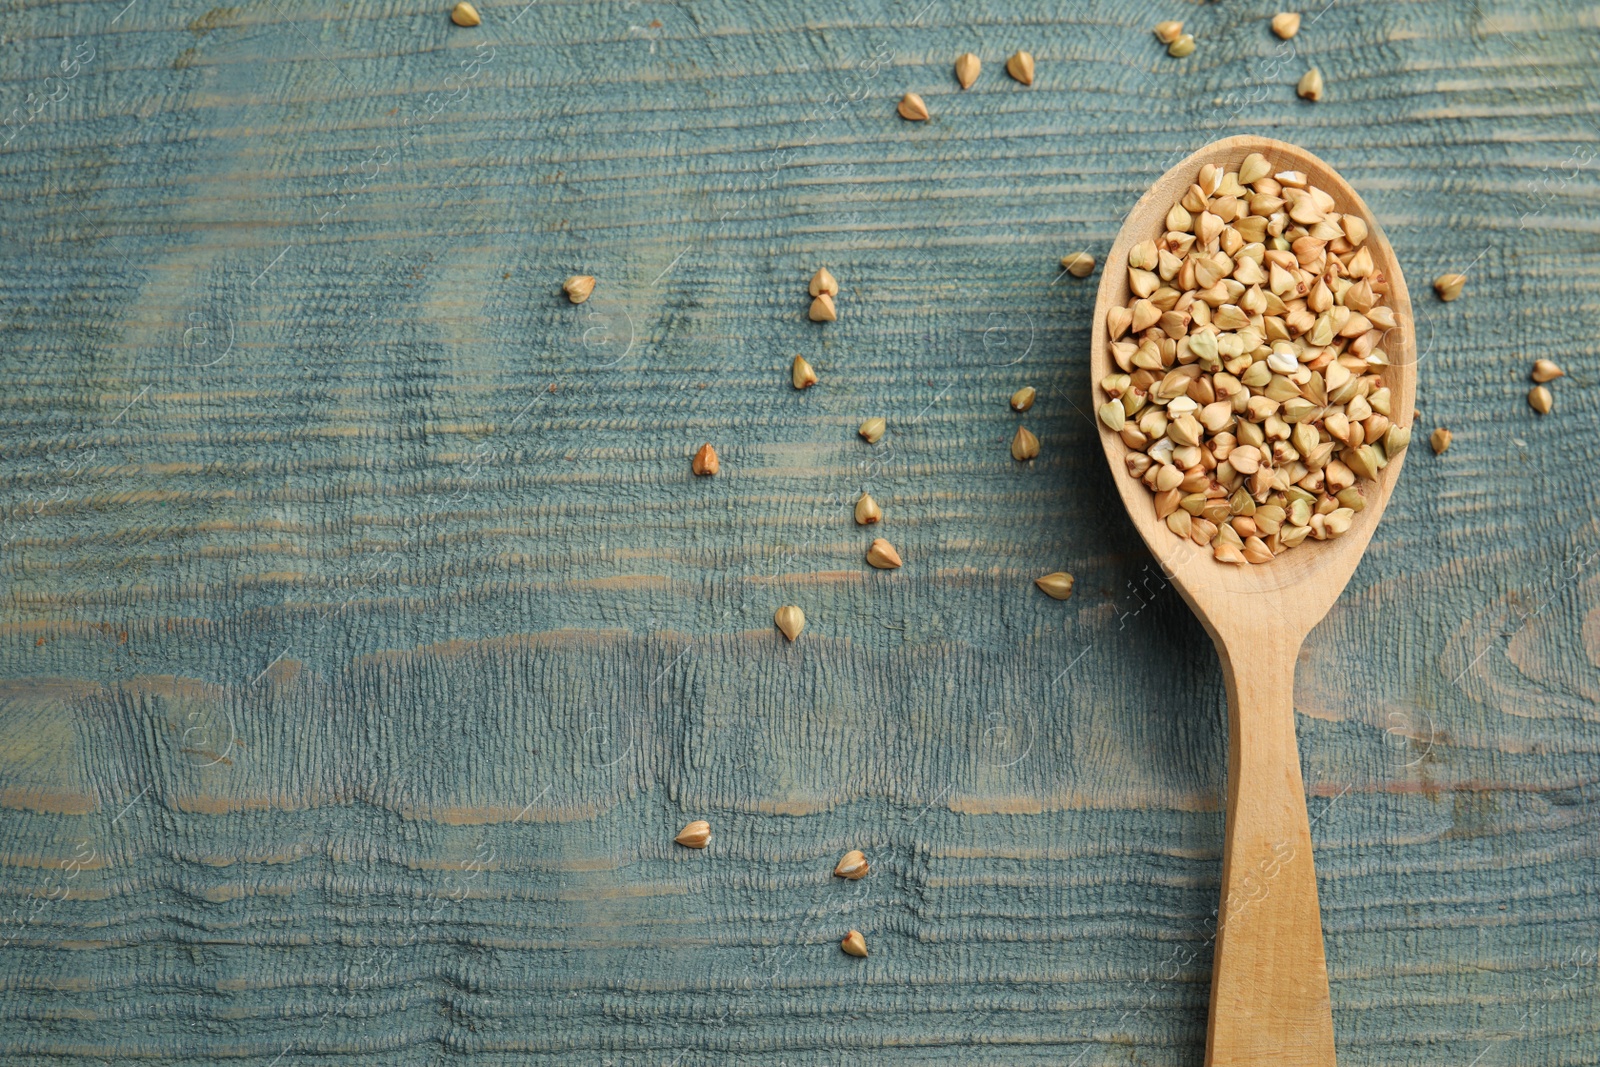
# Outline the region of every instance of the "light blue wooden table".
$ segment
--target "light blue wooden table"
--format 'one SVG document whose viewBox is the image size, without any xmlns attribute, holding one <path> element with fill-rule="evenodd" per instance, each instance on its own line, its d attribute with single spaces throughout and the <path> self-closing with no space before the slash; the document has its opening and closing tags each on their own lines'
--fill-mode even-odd
<svg viewBox="0 0 1600 1067">
<path fill-rule="evenodd" d="M 1600 318 L 1600 14 L 1592 4 L 1335 0 L 1286 45 L 1267 32 L 1272 3 L 485 3 L 475 30 L 428 4 L 85 2 L 10 6 L 0 69 L 0 412 L 0 1060 L 22 1067 L 92 1064 L 1199 1064 L 1222 833 L 1223 690 L 1211 646 L 1123 520 L 1086 411 L 1091 280 L 1058 276 L 1063 253 L 1105 250 L 1129 206 L 1166 164 L 1213 138 L 1252 130 L 1302 143 L 1340 168 L 1381 217 L 1419 298 L 1420 438 L 1446 425 L 1455 447 L 1415 455 L 1349 593 L 1307 643 L 1296 695 L 1342 1064 L 1578 1065 L 1600 1063 L 1600 497 L 1595 476 Z M 848 507 L 863 487 L 880 500 L 903 570 L 871 572 Z M 826 263 L 843 285 L 837 324 L 807 322 L 806 278 Z M 1567 366 L 1544 419 L 1523 402 L 1536 356 Z M 1200 41 L 1192 58 L 1168 59 L 1149 28 L 1176 16 Z M 1038 460 L 1017 465 L 1005 447 L 1020 420 L 1043 439 Z M 1071 601 L 1044 598 L 1030 579 L 1060 569 L 1078 577 Z M 1020 46 L 1038 57 L 1032 89 L 1005 77 L 1004 58 Z M 1439 304 L 1427 283 L 1446 270 L 1469 274 L 1463 299 Z M 718 478 L 692 478 L 687 459 L 706 440 L 723 456 Z M 967 49 L 983 57 L 984 77 L 962 94 L 950 66 Z M 1327 76 L 1321 105 L 1296 100 L 1292 85 L 1310 64 Z M 770 624 L 784 602 L 811 619 L 792 646 Z M 852 846 L 874 863 L 860 883 L 829 876 Z M 671 844 L 693 817 L 715 826 L 703 853 Z M 582 307 L 559 295 L 573 272 L 600 279 Z M 802 395 L 786 379 L 797 352 L 822 376 Z M 906 90 L 927 99 L 930 123 L 894 117 Z M 869 414 L 890 423 L 876 448 L 853 433 Z M 1021 420 L 1005 400 L 1027 383 L 1041 399 Z M 868 936 L 868 960 L 838 951 L 849 928 Z"/>
</svg>

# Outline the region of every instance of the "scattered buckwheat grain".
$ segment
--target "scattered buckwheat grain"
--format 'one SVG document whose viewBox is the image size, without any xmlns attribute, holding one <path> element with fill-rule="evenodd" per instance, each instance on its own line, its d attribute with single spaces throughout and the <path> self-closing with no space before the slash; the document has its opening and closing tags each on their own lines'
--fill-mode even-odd
<svg viewBox="0 0 1600 1067">
<path fill-rule="evenodd" d="M 775 624 L 790 642 L 795 641 L 803 630 L 807 621 L 803 611 L 796 605 L 786 605 L 776 610 L 774 618 Z"/>
<path fill-rule="evenodd" d="M 1072 575 L 1065 572 L 1055 572 L 1035 579 L 1035 585 L 1052 598 L 1059 600 L 1066 600 L 1072 595 L 1075 581 Z"/>
<path fill-rule="evenodd" d="M 1037 437 L 1025 427 L 1019 426 L 1013 439 L 1010 448 L 1013 458 L 1020 463 L 1037 457 L 1040 451 L 1040 443 Z"/>
<path fill-rule="evenodd" d="M 716 475 L 720 469 L 720 461 L 717 453 L 711 443 L 706 443 L 695 453 L 691 463 L 692 470 L 695 475 L 710 476 Z"/>
<path fill-rule="evenodd" d="M 1006 67 L 1007 73 L 1014 79 L 1022 84 L 1032 86 L 1034 79 L 1035 65 L 1033 56 L 1025 51 L 1018 51 L 1007 60 Z"/>
<path fill-rule="evenodd" d="M 851 850 L 842 857 L 834 869 L 835 876 L 851 880 L 857 880 L 869 873 L 870 866 L 862 850 Z"/>
<path fill-rule="evenodd" d="M 930 115 L 925 103 L 919 95 L 914 93 L 906 93 L 898 105 L 897 110 L 900 116 L 909 121 L 925 121 L 929 119 Z"/>
<path fill-rule="evenodd" d="M 1445 274 L 1438 277 L 1433 284 L 1439 299 L 1444 302 L 1451 302 L 1459 298 L 1462 293 L 1466 279 L 1465 275 L 1459 274 Z"/>
<path fill-rule="evenodd" d="M 1095 267 L 1095 257 L 1087 252 L 1078 252 L 1062 257 L 1061 262 L 1061 267 L 1075 277 L 1082 278 L 1092 273 Z"/>
<path fill-rule="evenodd" d="M 797 390 L 803 390 L 817 383 L 818 377 L 812 365 L 802 355 L 796 355 L 792 363 L 791 376 L 793 387 Z"/>
<path fill-rule="evenodd" d="M 597 281 L 593 276 L 579 275 L 573 275 L 566 279 L 563 285 L 563 289 L 572 304 L 581 304 L 592 295 Z"/>
<path fill-rule="evenodd" d="M 1546 383 L 1564 375 L 1564 370 L 1554 362 L 1548 359 L 1539 359 L 1534 364 L 1530 375 L 1534 381 L 1541 384 Z"/>
<path fill-rule="evenodd" d="M 963 90 L 970 88 L 977 80 L 981 72 L 982 65 L 979 57 L 969 52 L 963 54 L 956 59 L 954 69 L 956 77 Z"/>
<path fill-rule="evenodd" d="M 873 568 L 886 570 L 900 568 L 903 564 L 902 560 L 895 547 L 885 538 L 876 538 L 871 543 L 866 554 L 866 560 Z"/>
</svg>

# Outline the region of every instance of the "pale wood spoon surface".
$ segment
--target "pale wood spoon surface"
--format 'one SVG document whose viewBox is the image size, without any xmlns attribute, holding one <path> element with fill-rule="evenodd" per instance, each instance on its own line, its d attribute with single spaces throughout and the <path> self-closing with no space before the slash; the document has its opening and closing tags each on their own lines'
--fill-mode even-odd
<svg viewBox="0 0 1600 1067">
<path fill-rule="evenodd" d="M 1156 515 L 1151 491 L 1127 473 L 1125 442 L 1101 425 L 1101 440 L 1117 486 L 1133 524 L 1214 641 L 1221 661 L 1229 700 L 1229 755 L 1224 856 L 1205 1062 L 1210 1067 L 1263 1064 L 1332 1067 L 1335 1059 L 1329 990 L 1305 796 L 1295 737 L 1293 690 L 1296 658 L 1307 634 L 1323 618 L 1352 575 L 1380 519 L 1406 454 L 1389 461 L 1376 483 L 1360 483 L 1367 503 L 1346 535 L 1323 543 L 1310 540 L 1265 564 L 1240 566 L 1217 562 L 1209 551 L 1176 537 Z M 1129 303 L 1127 259 L 1132 244 L 1160 235 L 1166 211 L 1183 196 L 1205 162 L 1235 170 L 1248 153 L 1259 152 L 1279 171 L 1298 170 L 1334 198 L 1341 212 L 1358 212 L 1369 224 L 1367 247 L 1390 284 L 1387 301 L 1400 323 L 1382 342 L 1392 364 L 1385 372 L 1395 426 L 1412 425 L 1416 373 L 1415 336 L 1411 304 L 1398 262 L 1383 230 L 1358 194 L 1326 163 L 1298 146 L 1259 137 L 1238 136 L 1211 143 L 1172 168 L 1135 204 L 1107 257 L 1096 305 L 1091 353 L 1091 387 L 1114 370 L 1105 322 L 1107 309 Z"/>
</svg>

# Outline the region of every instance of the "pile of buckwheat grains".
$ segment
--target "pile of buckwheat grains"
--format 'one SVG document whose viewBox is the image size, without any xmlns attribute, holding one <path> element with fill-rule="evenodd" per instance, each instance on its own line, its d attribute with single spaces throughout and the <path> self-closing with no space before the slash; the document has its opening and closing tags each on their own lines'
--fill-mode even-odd
<svg viewBox="0 0 1600 1067">
<path fill-rule="evenodd" d="M 1264 563 L 1310 539 L 1325 540 L 1342 536 L 1365 505 L 1361 488 L 1409 444 L 1410 428 L 1392 424 L 1384 335 L 1399 324 L 1385 301 L 1389 284 L 1365 246 L 1369 225 L 1357 214 L 1341 212 L 1333 198 L 1297 171 L 1274 172 L 1264 156 L 1252 153 L 1232 172 L 1207 163 L 1166 217 L 1164 232 L 1131 248 L 1128 259 L 1130 304 L 1109 309 L 1105 325 L 1116 370 L 1100 381 L 1099 419 L 1128 445 L 1127 470 L 1153 493 L 1156 513 L 1178 537 L 1190 539 L 1227 564 Z"/>
</svg>

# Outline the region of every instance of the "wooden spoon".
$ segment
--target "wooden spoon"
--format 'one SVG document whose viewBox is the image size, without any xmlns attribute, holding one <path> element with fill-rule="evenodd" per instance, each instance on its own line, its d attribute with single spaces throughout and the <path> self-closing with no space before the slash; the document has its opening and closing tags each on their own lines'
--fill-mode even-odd
<svg viewBox="0 0 1600 1067">
<path fill-rule="evenodd" d="M 1404 452 L 1390 460 L 1375 483 L 1361 482 L 1366 504 L 1345 536 L 1323 542 L 1310 540 L 1262 565 L 1233 565 L 1215 561 L 1210 550 L 1177 537 L 1155 514 L 1152 493 L 1126 471 L 1127 445 L 1101 424 L 1102 444 L 1124 503 L 1137 530 L 1214 641 L 1225 676 L 1229 705 L 1229 753 L 1225 845 L 1205 1062 L 1210 1067 L 1265 1064 L 1333 1066 L 1335 1059 L 1330 999 L 1305 797 L 1295 738 L 1293 692 L 1295 662 L 1302 643 L 1348 582 L 1379 521 L 1402 464 Z M 1357 213 L 1370 224 L 1366 245 L 1390 286 L 1386 299 L 1401 324 L 1384 338 L 1394 425 L 1411 426 L 1416 373 L 1413 317 L 1405 283 L 1391 246 L 1361 197 L 1324 162 L 1298 146 L 1258 137 L 1238 136 L 1212 143 L 1171 168 L 1134 206 L 1107 258 L 1094 316 L 1090 388 L 1116 369 L 1110 354 L 1106 313 L 1129 304 L 1128 254 L 1133 244 L 1164 232 L 1164 218 L 1207 162 L 1235 171 L 1248 153 L 1260 152 L 1278 172 L 1299 171 L 1334 198 L 1341 213 Z"/>
</svg>

